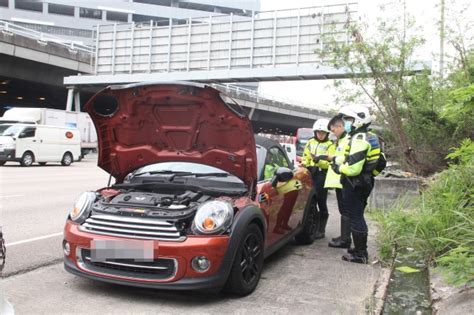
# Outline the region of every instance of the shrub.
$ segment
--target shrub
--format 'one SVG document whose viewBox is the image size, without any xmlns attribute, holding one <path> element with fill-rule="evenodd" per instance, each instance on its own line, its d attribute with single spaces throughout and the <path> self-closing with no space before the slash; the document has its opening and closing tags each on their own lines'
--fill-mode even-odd
<svg viewBox="0 0 474 315">
<path fill-rule="evenodd" d="M 411 207 L 401 204 L 395 208 L 388 211 L 380 211 L 375 214 L 375 218 L 381 225 L 381 232 L 379 238 L 381 245 L 381 258 L 387 261 L 393 249 L 404 248 L 413 248 L 414 250 L 410 252 L 414 259 L 422 259 L 429 264 L 436 266 L 446 275 L 449 282 L 457 285 L 466 284 L 474 284 L 474 175 L 474 143 L 470 140 L 465 140 L 460 147 L 447 156 L 452 161 L 448 169 L 438 174 L 433 182 Z"/>
</svg>

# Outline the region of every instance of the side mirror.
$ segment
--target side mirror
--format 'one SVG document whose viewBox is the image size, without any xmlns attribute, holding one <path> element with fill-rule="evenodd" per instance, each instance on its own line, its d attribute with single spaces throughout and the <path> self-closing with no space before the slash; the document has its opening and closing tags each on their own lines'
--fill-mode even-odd
<svg viewBox="0 0 474 315">
<path fill-rule="evenodd" d="M 277 183 L 280 182 L 286 182 L 290 181 L 293 177 L 293 171 L 290 169 L 285 167 L 281 167 L 276 170 L 275 175 L 272 179 L 272 186 L 275 187 L 276 187 Z"/>
</svg>

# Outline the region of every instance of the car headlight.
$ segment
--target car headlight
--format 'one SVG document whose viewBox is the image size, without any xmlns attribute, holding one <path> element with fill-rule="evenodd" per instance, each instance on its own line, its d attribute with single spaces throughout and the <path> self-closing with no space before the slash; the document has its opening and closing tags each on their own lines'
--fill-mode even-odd
<svg viewBox="0 0 474 315">
<path fill-rule="evenodd" d="M 93 203 L 96 199 L 96 193 L 94 192 L 83 192 L 78 198 L 75 203 L 73 208 L 70 213 L 70 217 L 72 221 L 79 222 L 79 223 L 85 220 L 88 216 L 91 210 L 91 207 Z"/>
<path fill-rule="evenodd" d="M 216 234 L 223 233 L 231 225 L 233 218 L 234 213 L 232 205 L 230 203 L 222 201 L 210 201 L 202 204 L 198 209 L 195 216 L 193 226 L 193 231 L 198 234 Z"/>
</svg>

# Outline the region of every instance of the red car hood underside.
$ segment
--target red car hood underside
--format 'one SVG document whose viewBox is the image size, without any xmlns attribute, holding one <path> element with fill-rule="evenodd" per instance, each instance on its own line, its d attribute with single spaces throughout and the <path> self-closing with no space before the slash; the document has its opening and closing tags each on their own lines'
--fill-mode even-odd
<svg viewBox="0 0 474 315">
<path fill-rule="evenodd" d="M 126 175 L 140 167 L 158 162 L 181 161 L 200 163 L 216 167 L 232 174 L 243 180 L 251 190 L 256 184 L 256 148 L 251 123 L 240 106 L 236 105 L 229 106 L 220 98 L 220 92 L 210 87 L 191 84 L 172 83 L 170 84 L 136 85 L 109 87 L 97 93 L 85 106 L 93 121 L 97 130 L 99 145 L 99 166 L 116 178 L 118 183 L 122 182 Z"/>
</svg>

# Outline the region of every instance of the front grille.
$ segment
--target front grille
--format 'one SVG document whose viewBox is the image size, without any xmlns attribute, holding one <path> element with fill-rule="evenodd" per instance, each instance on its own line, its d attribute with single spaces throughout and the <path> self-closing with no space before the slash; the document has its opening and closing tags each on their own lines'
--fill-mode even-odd
<svg viewBox="0 0 474 315">
<path fill-rule="evenodd" d="M 172 278 L 176 274 L 177 262 L 175 259 L 165 258 L 161 258 L 150 261 L 138 261 L 131 259 L 109 259 L 103 262 L 96 262 L 91 260 L 91 251 L 88 249 L 84 249 L 78 248 L 77 258 L 81 267 L 87 270 L 105 275 L 111 275 L 136 279 L 163 280 Z"/>
<path fill-rule="evenodd" d="M 175 241 L 183 241 L 186 236 L 181 236 L 175 225 L 166 221 L 147 218 L 129 217 L 109 215 L 92 215 L 80 226 L 80 230 L 83 231 L 97 234 L 123 237 L 141 239 L 160 240 Z"/>
</svg>

